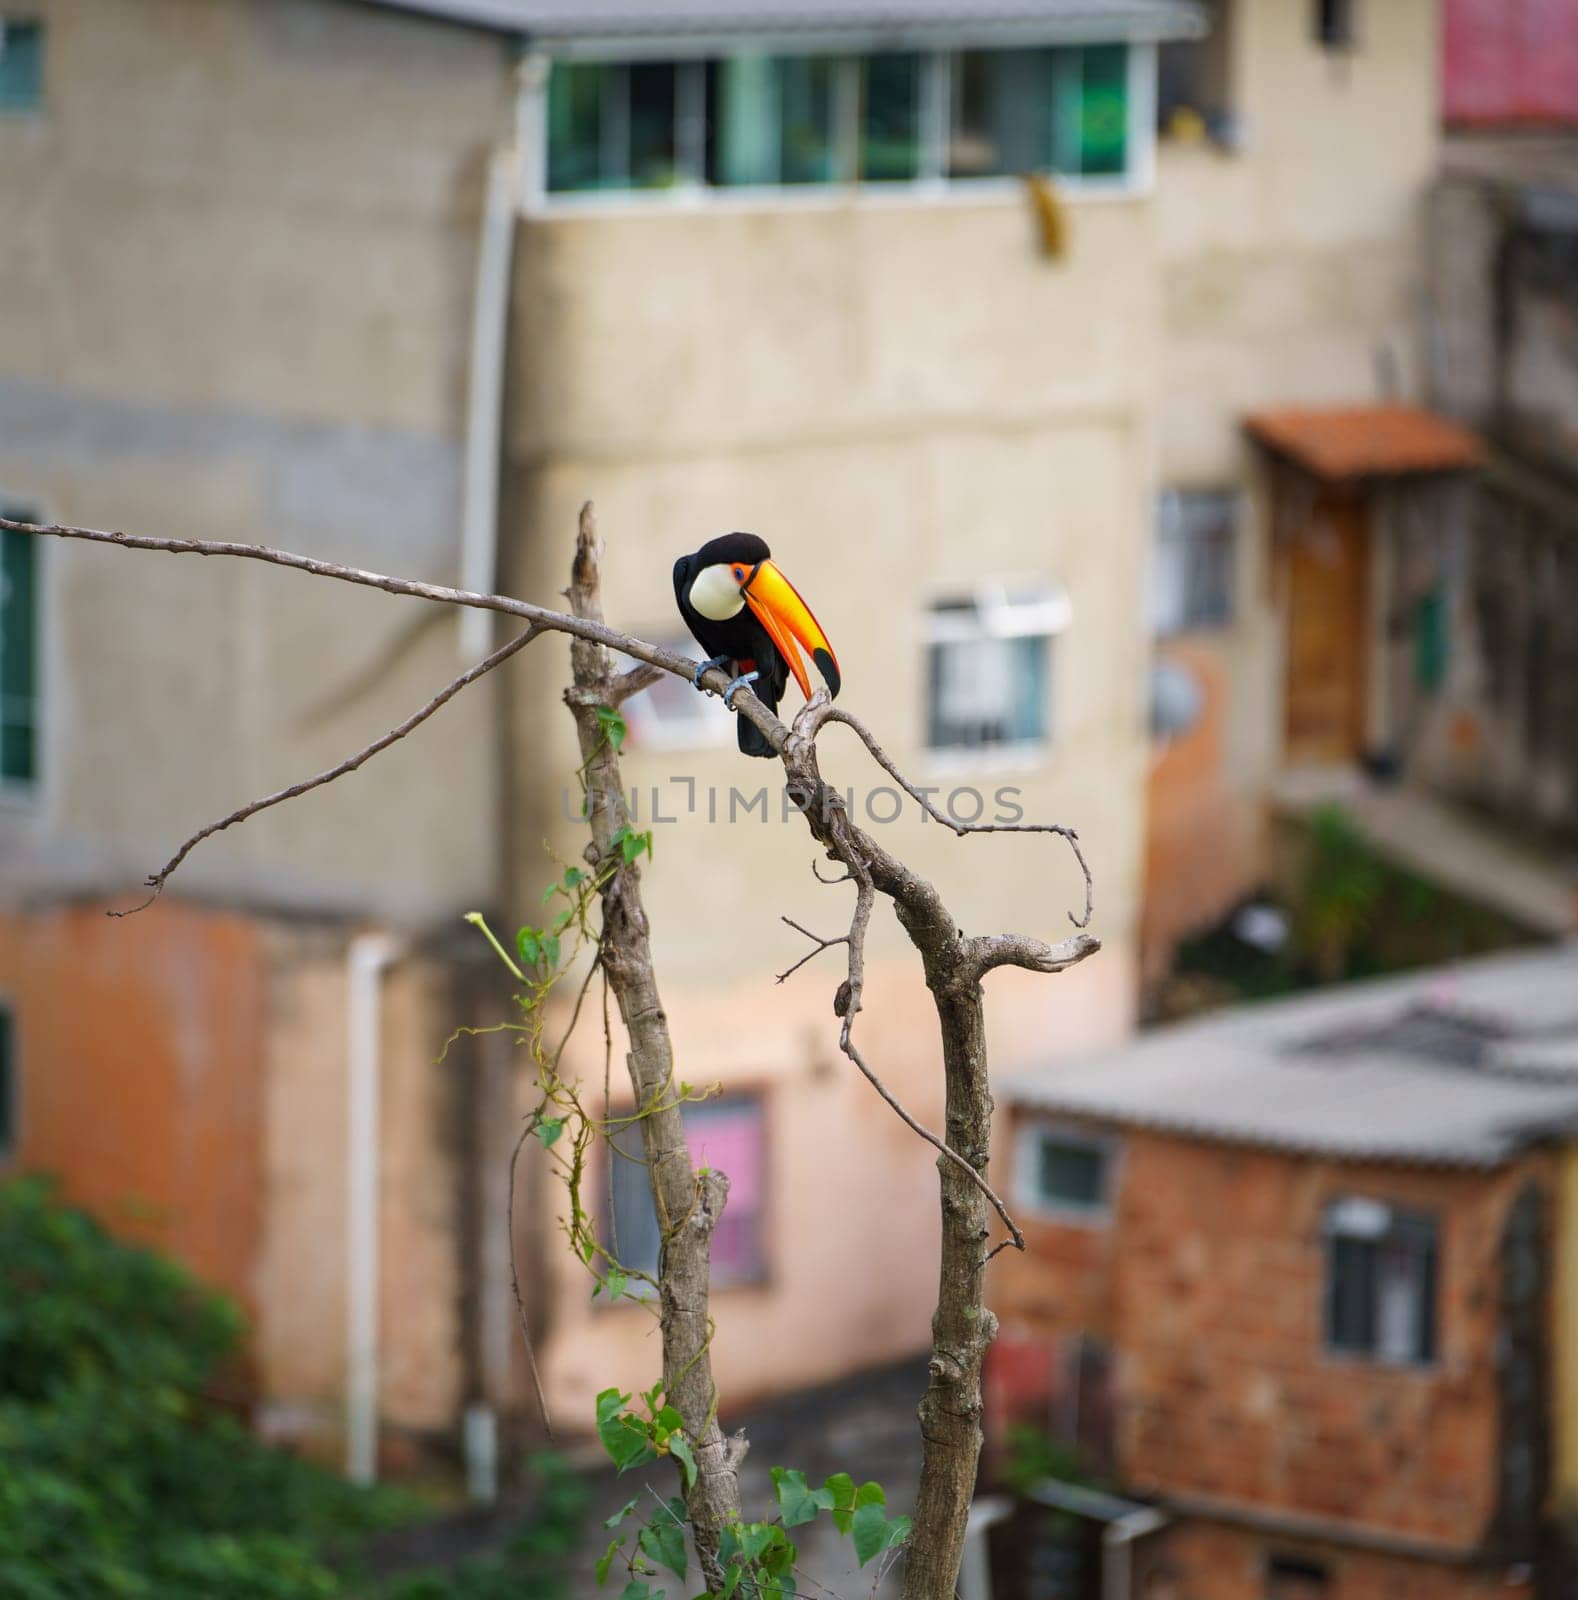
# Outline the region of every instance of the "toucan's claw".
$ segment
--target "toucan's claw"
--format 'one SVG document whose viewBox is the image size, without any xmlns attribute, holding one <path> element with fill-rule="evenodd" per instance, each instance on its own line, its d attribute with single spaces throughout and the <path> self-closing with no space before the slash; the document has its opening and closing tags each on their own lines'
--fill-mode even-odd
<svg viewBox="0 0 1578 1600">
<path fill-rule="evenodd" d="M 700 690 L 702 676 L 708 671 L 715 668 L 724 669 L 730 666 L 732 658 L 725 655 L 720 655 L 711 657 L 697 665 L 693 674 L 693 687 Z"/>
<path fill-rule="evenodd" d="M 726 688 L 723 694 L 723 699 L 726 709 L 733 710 L 732 701 L 735 694 L 742 688 L 756 681 L 761 677 L 759 671 L 751 671 L 734 678 Z"/>
</svg>

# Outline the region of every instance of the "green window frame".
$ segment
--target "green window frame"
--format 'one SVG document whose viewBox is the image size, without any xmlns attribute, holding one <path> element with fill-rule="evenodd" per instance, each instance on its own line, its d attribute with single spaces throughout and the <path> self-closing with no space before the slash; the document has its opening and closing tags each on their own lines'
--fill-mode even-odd
<svg viewBox="0 0 1578 1600">
<path fill-rule="evenodd" d="M 24 114 L 38 111 L 43 103 L 44 26 L 41 21 L 28 17 L 0 15 L 0 113 Z"/>
<path fill-rule="evenodd" d="M 40 581 L 37 537 L 12 530 L 0 530 L 0 788 L 30 786 L 38 779 L 40 722 L 39 711 L 39 635 Z M 12 521 L 35 521 L 35 515 L 29 510 L 13 506 L 0 506 L 0 515 Z"/>
</svg>

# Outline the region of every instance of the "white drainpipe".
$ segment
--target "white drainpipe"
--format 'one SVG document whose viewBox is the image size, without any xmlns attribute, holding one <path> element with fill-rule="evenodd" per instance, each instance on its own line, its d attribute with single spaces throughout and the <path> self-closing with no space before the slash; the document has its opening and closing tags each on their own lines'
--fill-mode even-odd
<svg viewBox="0 0 1578 1600">
<path fill-rule="evenodd" d="M 1136 1542 L 1168 1525 L 1170 1519 L 1167 1514 L 1153 1508 L 1142 1507 L 1107 1525 L 1103 1532 L 1103 1600 L 1134 1600 L 1133 1581 L 1133 1547 Z"/>
<path fill-rule="evenodd" d="M 346 1473 L 354 1483 L 371 1484 L 377 1475 L 379 1254 L 381 1017 L 383 973 L 397 955 L 396 945 L 384 934 L 370 933 L 354 936 L 347 949 L 347 1283 Z"/>
<path fill-rule="evenodd" d="M 461 587 L 477 592 L 492 593 L 497 583 L 498 497 L 502 419 L 512 255 L 516 222 L 518 154 L 504 147 L 491 155 L 479 242 L 473 313 L 462 491 Z M 458 642 L 460 653 L 468 660 L 486 653 L 491 646 L 494 613 L 474 608 L 461 608 Z"/>
</svg>

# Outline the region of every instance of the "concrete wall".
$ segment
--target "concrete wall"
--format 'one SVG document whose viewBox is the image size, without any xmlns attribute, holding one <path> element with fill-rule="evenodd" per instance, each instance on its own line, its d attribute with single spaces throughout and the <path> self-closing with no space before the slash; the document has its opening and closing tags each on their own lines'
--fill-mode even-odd
<svg viewBox="0 0 1578 1600">
<path fill-rule="evenodd" d="M 503 43 L 489 36 L 331 0 L 42 0 L 28 9 L 46 25 L 44 109 L 0 120 L 0 202 L 7 216 L 6 283 L 0 299 L 0 498 L 59 521 L 260 543 L 434 580 L 454 579 L 458 564 L 459 452 L 479 204 L 486 149 L 508 126 L 511 84 Z M 50 544 L 44 559 L 42 778 L 34 795 L 0 809 L 0 878 L 8 893 L 95 892 L 135 884 L 197 826 L 242 802 L 331 765 L 414 709 L 458 670 L 453 624 L 416 605 L 259 567 Z M 489 691 L 482 688 L 370 770 L 204 846 L 181 871 L 189 891 L 259 902 L 369 908 L 407 917 L 457 910 L 490 890 L 495 819 Z"/>
<path fill-rule="evenodd" d="M 669 575 L 674 558 L 731 527 L 762 533 L 827 627 L 844 667 L 844 702 L 870 720 L 894 758 L 920 782 L 1017 790 L 1026 816 L 1079 826 L 1092 860 L 1101 956 L 1057 980 L 995 974 L 990 985 L 994 1065 L 1006 1067 L 1124 1031 L 1131 1019 L 1143 776 L 1141 581 L 1151 499 L 1158 301 L 1152 203 L 1142 197 L 1072 204 L 1070 255 L 1054 264 L 1040 256 L 1029 203 L 1013 195 L 558 218 L 523 223 L 516 294 L 510 573 L 516 592 L 546 599 L 564 586 L 579 501 L 594 497 L 607 544 L 605 604 L 610 621 L 646 636 L 682 633 Z M 646 808 L 656 785 L 665 811 L 645 880 L 661 983 L 687 1081 L 767 1088 L 772 1276 L 766 1290 L 731 1290 L 720 1302 L 717 1356 L 724 1393 L 821 1377 L 925 1344 L 935 1275 L 934 1159 L 836 1053 L 835 956 L 776 988 L 771 978 L 805 952 L 779 915 L 834 932 L 849 917 L 848 894 L 815 883 L 803 823 L 781 819 L 778 768 L 739 757 L 728 729 L 723 744 L 690 751 L 643 750 L 633 734 L 624 772 Z M 1052 741 L 1036 759 L 941 759 L 924 751 L 924 619 L 929 602 L 996 577 L 1066 585 L 1074 619 L 1052 651 Z M 940 884 L 968 930 L 1022 927 L 1057 938 L 1084 889 L 1067 851 L 1046 838 L 953 838 L 909 808 L 882 838 Z M 566 648 L 548 641 L 517 674 L 518 904 L 529 909 L 557 870 L 537 845 L 546 836 L 568 857 L 582 846 L 558 799 L 575 764 L 571 724 L 555 697 L 567 673 Z M 928 1002 L 903 933 L 883 909 L 872 927 L 864 1033 L 873 1066 L 917 1114 L 940 1125 L 941 1079 Z M 588 1418 L 597 1386 L 639 1378 L 653 1358 L 640 1311 L 591 1312 L 569 1263 L 548 1356 L 550 1374 Z M 856 789 L 856 816 L 885 777 L 835 730 L 825 741 L 828 776 Z M 766 785 L 771 816 L 729 814 L 729 791 Z M 823 1308 L 814 1338 L 801 1324 L 807 1304 Z M 580 1060 L 601 1078 L 601 1043 Z"/>
<path fill-rule="evenodd" d="M 1511 1168 L 1494 1174 L 1340 1165 L 1132 1132 L 1122 1135 L 1111 1220 L 1094 1226 L 1027 1221 L 1028 1254 L 999 1258 L 988 1299 L 1003 1321 L 1002 1348 L 1044 1352 L 1055 1375 L 1068 1339 L 1085 1334 L 1109 1344 L 1114 1357 L 1117 1466 L 1122 1482 L 1142 1493 L 1209 1496 L 1245 1508 L 1326 1518 L 1467 1550 L 1487 1537 L 1497 1502 L 1500 1461 L 1498 1355 L 1502 1233 L 1509 1207 L 1526 1173 Z M 1435 1214 L 1440 1226 L 1437 1359 L 1428 1367 L 1399 1368 L 1334 1357 L 1323 1349 L 1323 1206 L 1349 1193 Z M 1012 1396 L 999 1389 L 993 1401 L 998 1419 L 1013 1414 Z"/>
</svg>

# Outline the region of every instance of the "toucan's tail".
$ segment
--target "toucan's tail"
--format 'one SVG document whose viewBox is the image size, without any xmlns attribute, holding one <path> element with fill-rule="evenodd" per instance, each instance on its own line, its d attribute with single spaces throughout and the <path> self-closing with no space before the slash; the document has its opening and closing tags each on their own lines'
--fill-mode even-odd
<svg viewBox="0 0 1578 1600">
<path fill-rule="evenodd" d="M 742 753 L 752 756 L 771 758 L 775 755 L 775 751 L 767 738 L 757 726 L 743 715 L 736 715 L 738 746 Z"/>
</svg>

